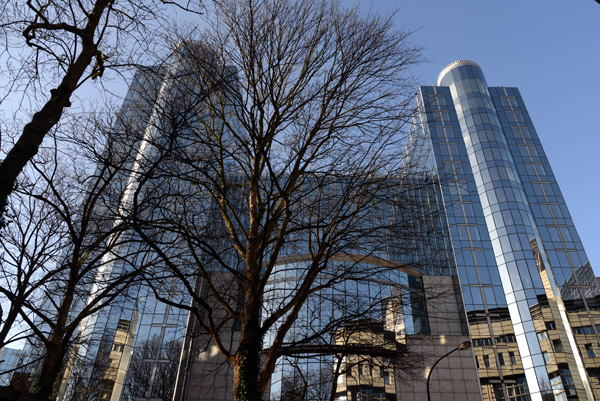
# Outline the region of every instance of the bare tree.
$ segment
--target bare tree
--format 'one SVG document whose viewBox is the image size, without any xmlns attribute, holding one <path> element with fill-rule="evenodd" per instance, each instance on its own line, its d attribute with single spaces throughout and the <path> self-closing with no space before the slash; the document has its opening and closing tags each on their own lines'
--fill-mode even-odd
<svg viewBox="0 0 600 401">
<path fill-rule="evenodd" d="M 0 30 L 3 46 L 0 56 L 6 67 L 2 72 L 7 84 L 0 95 L 3 102 L 12 97 L 17 100 L 21 97 L 18 109 L 30 109 L 30 116 L 20 110 L 16 118 L 24 124 L 11 124 L 11 130 L 4 127 L 0 144 L 5 155 L 0 164 L 0 224 L 6 223 L 2 219 L 8 198 L 25 166 L 37 153 L 44 139 L 58 123 L 67 108 L 71 107 L 73 93 L 87 81 L 101 78 L 107 69 L 122 69 L 137 64 L 146 52 L 157 46 L 159 27 L 166 24 L 169 7 L 197 11 L 190 2 L 162 1 L 98 0 L 87 2 L 75 2 L 67 0 L 36 1 L 11 1 L 4 2 L 0 23 Z"/>
<path fill-rule="evenodd" d="M 34 299 L 38 295 L 36 291 L 42 287 L 47 274 L 53 270 L 58 261 L 61 246 L 65 240 L 61 220 L 52 208 L 32 198 L 17 196 L 7 211 L 15 224 L 2 231 L 3 236 L 0 271 L 2 275 L 0 291 L 7 301 L 0 304 L 3 312 L 0 317 L 0 348 L 15 342 L 22 340 L 28 336 L 29 332 L 28 326 L 20 320 L 20 313 L 27 302 L 35 304 L 40 302 Z"/>
<path fill-rule="evenodd" d="M 40 358 L 32 392 L 48 398 L 53 396 L 58 388 L 65 364 L 75 351 L 74 347 L 80 339 L 75 336 L 81 323 L 113 302 L 130 285 L 136 280 L 138 270 L 153 262 L 139 256 L 139 250 L 126 222 L 118 218 L 119 205 L 135 154 L 130 145 L 137 140 L 118 128 L 124 125 L 117 122 L 127 116 L 117 113 L 109 123 L 97 117 L 73 116 L 69 122 L 58 126 L 54 146 L 45 148 L 33 160 L 15 192 L 11 208 L 13 212 L 12 223 L 3 229 L 2 279 L 1 292 L 10 302 L 6 317 L 1 323 L 0 340 L 3 344 L 25 337 L 33 344 L 34 354 Z M 19 325 L 25 329 L 15 331 Z"/>
<path fill-rule="evenodd" d="M 347 10 L 329 1 L 218 1 L 201 44 L 190 40 L 179 43 L 174 66 L 163 82 L 164 97 L 156 102 L 131 182 L 132 196 L 123 206 L 137 234 L 162 261 L 164 268 L 144 271 L 159 300 L 190 309 L 198 325 L 231 366 L 235 400 L 259 400 L 268 387 L 281 355 L 332 351 L 334 337 L 350 320 L 365 319 L 382 322 L 386 316 L 383 300 L 402 296 L 403 280 L 420 275 L 408 262 L 428 231 L 414 232 L 429 200 L 413 196 L 434 183 L 416 174 L 421 161 L 412 158 L 403 129 L 411 115 L 412 82 L 407 69 L 419 60 L 419 51 L 408 42 L 408 33 L 394 31 L 390 19 L 362 14 L 356 9 Z M 161 294 L 165 276 L 175 276 L 194 299 L 193 306 L 177 304 Z M 364 288 L 373 289 L 365 297 Z"/>
</svg>

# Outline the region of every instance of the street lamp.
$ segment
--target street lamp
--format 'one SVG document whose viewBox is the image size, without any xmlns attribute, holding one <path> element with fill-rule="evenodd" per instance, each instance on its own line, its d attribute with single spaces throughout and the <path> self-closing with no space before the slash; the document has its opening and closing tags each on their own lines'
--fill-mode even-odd
<svg viewBox="0 0 600 401">
<path fill-rule="evenodd" d="M 465 341 L 457 346 L 456 348 L 447 353 L 441 357 L 436 361 L 428 372 L 426 384 L 427 384 L 427 397 L 428 401 L 431 401 L 430 390 L 430 381 L 431 375 L 433 371 L 439 362 L 451 354 L 456 351 L 460 351 L 469 349 L 472 345 L 470 341 Z"/>
</svg>

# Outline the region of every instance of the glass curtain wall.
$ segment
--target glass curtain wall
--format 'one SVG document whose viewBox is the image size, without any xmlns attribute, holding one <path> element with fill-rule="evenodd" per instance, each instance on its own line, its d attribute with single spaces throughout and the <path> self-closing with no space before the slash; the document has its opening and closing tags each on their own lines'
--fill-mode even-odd
<svg viewBox="0 0 600 401">
<path fill-rule="evenodd" d="M 515 88 L 488 88 L 480 67 L 472 61 L 457 61 L 442 70 L 436 87 L 422 87 L 418 95 L 419 111 L 415 132 L 430 141 L 432 161 L 443 180 L 443 190 L 460 279 L 478 363 L 484 399 L 541 399 L 548 393 L 557 398 L 577 396 L 581 399 L 593 399 L 592 389 L 572 331 L 568 311 L 576 304 L 591 317 L 585 298 L 595 299 L 598 288 L 555 181 L 521 97 Z M 580 324 L 595 325 L 594 321 L 584 319 Z"/>
</svg>

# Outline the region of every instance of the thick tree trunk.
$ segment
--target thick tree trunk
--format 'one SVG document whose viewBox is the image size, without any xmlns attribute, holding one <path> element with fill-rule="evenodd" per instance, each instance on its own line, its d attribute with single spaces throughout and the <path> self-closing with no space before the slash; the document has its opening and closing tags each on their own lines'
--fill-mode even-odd
<svg viewBox="0 0 600 401">
<path fill-rule="evenodd" d="M 249 196 L 249 222 L 247 248 L 244 256 L 246 277 L 249 283 L 245 289 L 245 304 L 244 308 L 241 334 L 237 352 L 231 361 L 233 370 L 233 383 L 234 401 L 262 401 L 262 394 L 259 379 L 261 368 L 261 357 L 263 342 L 262 334 L 260 332 L 260 316 L 261 294 L 256 292 L 256 287 L 260 280 L 260 266 L 256 263 L 259 257 L 258 252 L 260 241 L 258 234 L 259 230 L 259 221 L 257 208 L 258 202 L 258 185 L 251 185 Z"/>
<path fill-rule="evenodd" d="M 65 346 L 63 346 L 63 342 L 52 341 L 46 345 L 46 352 L 44 356 L 42 367 L 39 378 L 36 384 L 34 391 L 37 395 L 49 399 L 53 398 L 63 366 L 66 351 L 67 351 Z"/>
<path fill-rule="evenodd" d="M 8 314 L 2 323 L 3 323 L 2 329 L 0 331 L 0 349 L 6 345 L 6 339 L 11 329 L 17 318 L 19 311 L 18 306 L 22 305 L 22 297 L 18 297 L 14 302 L 11 302 L 11 306 L 9 310 Z"/>
<path fill-rule="evenodd" d="M 81 35 L 81 52 L 72 64 L 68 68 L 65 75 L 56 89 L 51 91 L 52 95 L 40 111 L 34 114 L 31 121 L 25 125 L 21 135 L 13 147 L 7 154 L 5 159 L 0 163 L 0 228 L 4 223 L 4 214 L 9 196 L 13 190 L 18 176 L 26 165 L 37 153 L 44 138 L 61 118 L 64 108 L 70 106 L 70 97 L 75 90 L 81 78 L 97 54 L 97 49 L 94 36 L 102 15 L 111 0 L 98 0 L 89 14 L 87 24 Z"/>
<path fill-rule="evenodd" d="M 232 359 L 234 401 L 262 401 L 262 394 L 260 391 L 259 374 L 261 365 L 262 337 L 258 332 L 258 327 L 253 327 L 245 330 L 241 337 L 238 350 L 236 354 Z"/>
<path fill-rule="evenodd" d="M 57 320 L 49 340 L 45 345 L 46 349 L 37 383 L 34 392 L 42 396 L 49 398 L 53 398 L 55 391 L 58 387 L 60 381 L 63 365 L 67 356 L 70 341 L 74 331 L 74 326 L 67 327 L 67 321 L 74 299 L 75 285 L 76 279 L 72 277 L 58 311 Z M 75 269 L 71 271 L 71 276 L 76 276 L 79 270 Z"/>
</svg>

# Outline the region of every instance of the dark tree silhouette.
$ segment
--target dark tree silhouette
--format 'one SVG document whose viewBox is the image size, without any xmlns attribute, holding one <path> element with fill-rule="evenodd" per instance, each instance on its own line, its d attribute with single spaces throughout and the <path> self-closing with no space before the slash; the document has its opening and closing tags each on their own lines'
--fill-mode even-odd
<svg viewBox="0 0 600 401">
<path fill-rule="evenodd" d="M 22 126 L 18 124 L 7 133 L 4 128 L 0 142 L 4 156 L 0 163 L 0 224 L 5 224 L 4 214 L 8 198 L 25 166 L 37 153 L 44 139 L 62 118 L 66 109 L 72 106 L 72 94 L 87 81 L 101 78 L 107 69 L 122 69 L 137 63 L 142 55 L 156 46 L 159 26 L 166 24 L 166 5 L 183 9 L 191 3 L 172 1 L 149 0 L 141 2 L 128 0 L 97 0 L 90 2 L 75 2 L 60 0 L 43 1 L 33 0 L 27 1 L 11 0 L 4 3 L 0 21 L 0 29 L 3 34 L 3 75 L 7 82 L 0 96 L 4 99 L 12 95 L 22 95 L 33 105 Z M 21 99 L 20 109 L 28 103 Z"/>
<path fill-rule="evenodd" d="M 122 206 L 137 234 L 162 261 L 164 268 L 144 271 L 159 300 L 173 304 L 160 284 L 175 276 L 193 299 L 193 306 L 176 304 L 193 312 L 197 325 L 231 366 L 235 400 L 259 400 L 267 388 L 280 357 L 307 343 L 313 346 L 297 352 L 334 353 L 333 336 L 346 322 L 363 318 L 370 310 L 381 322 L 384 297 L 404 297 L 403 292 L 390 289 L 401 281 L 389 275 L 419 275 L 401 259 L 426 236 L 426 230 L 417 234 L 415 219 L 423 217 L 424 206 L 410 195 L 435 183 L 417 177 L 422 161 L 408 148 L 404 127 L 412 115 L 412 82 L 407 69 L 419 60 L 419 51 L 408 42 L 409 33 L 393 31 L 391 20 L 346 9 L 328 1 L 264 1 L 218 1 L 201 41 L 181 40 L 148 123 L 129 198 Z M 332 314 L 330 323 L 300 335 L 297 325 L 304 321 L 307 308 L 317 308 L 320 303 Z M 354 305 L 340 301 L 345 284 L 370 282 L 374 292 Z M 292 277 L 283 293 L 274 283 Z M 355 298 L 363 291 L 355 288 Z"/>
</svg>

